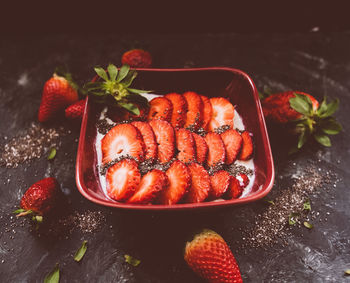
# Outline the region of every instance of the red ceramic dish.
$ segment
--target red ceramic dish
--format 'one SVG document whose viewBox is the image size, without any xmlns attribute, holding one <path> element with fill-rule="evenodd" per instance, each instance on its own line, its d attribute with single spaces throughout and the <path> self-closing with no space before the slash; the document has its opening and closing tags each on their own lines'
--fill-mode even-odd
<svg viewBox="0 0 350 283">
<path fill-rule="evenodd" d="M 98 118 L 98 114 L 101 109 L 99 105 L 94 104 L 91 100 L 87 99 L 84 116 L 82 122 L 76 165 L 76 180 L 77 186 L 82 195 L 94 202 L 102 205 L 124 209 L 141 210 L 194 210 L 202 208 L 219 207 L 229 206 L 251 202 L 262 198 L 271 190 L 274 180 L 274 169 L 270 146 L 264 119 L 256 87 L 250 77 L 240 70 L 229 68 L 212 67 L 214 68 L 182 69 L 137 69 L 138 73 L 135 88 L 150 90 L 158 94 L 165 94 L 171 92 L 182 93 L 189 90 L 194 91 L 209 97 L 227 97 L 235 105 L 238 112 L 241 116 L 247 130 L 253 133 L 255 146 L 254 162 L 255 166 L 255 180 L 250 193 L 244 197 L 237 199 L 223 201 L 169 205 L 136 205 L 121 203 L 108 199 L 101 188 L 98 176 L 97 159 L 95 147 L 96 131 L 96 122 Z"/>
</svg>

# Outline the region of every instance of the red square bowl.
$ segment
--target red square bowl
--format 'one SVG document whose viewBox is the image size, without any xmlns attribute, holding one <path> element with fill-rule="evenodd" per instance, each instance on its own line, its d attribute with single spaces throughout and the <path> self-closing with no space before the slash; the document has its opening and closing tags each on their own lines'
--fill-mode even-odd
<svg viewBox="0 0 350 283">
<path fill-rule="evenodd" d="M 103 205 L 122 209 L 137 210 L 195 210 L 203 208 L 226 207 L 251 202 L 262 198 L 271 190 L 274 180 L 274 169 L 272 156 L 265 123 L 256 87 L 250 77 L 242 71 L 231 68 L 211 67 L 213 68 L 179 69 L 137 69 L 138 73 L 135 88 L 146 89 L 158 94 L 164 94 L 172 92 L 182 93 L 191 90 L 209 97 L 226 97 L 235 105 L 236 109 L 243 119 L 246 129 L 253 134 L 255 146 L 254 162 L 255 166 L 255 179 L 251 191 L 243 197 L 237 199 L 211 202 L 168 205 L 134 205 L 114 201 L 106 197 L 101 187 L 98 175 L 97 162 L 97 154 L 94 146 L 97 134 L 96 124 L 102 107 L 94 103 L 88 98 L 82 123 L 76 165 L 76 184 L 82 195 L 93 202 Z"/>
</svg>

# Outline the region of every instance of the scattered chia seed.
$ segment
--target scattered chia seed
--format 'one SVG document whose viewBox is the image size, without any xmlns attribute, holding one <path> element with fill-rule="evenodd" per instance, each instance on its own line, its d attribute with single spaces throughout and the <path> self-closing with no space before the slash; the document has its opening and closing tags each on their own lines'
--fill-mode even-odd
<svg viewBox="0 0 350 283">
<path fill-rule="evenodd" d="M 109 123 L 106 119 L 101 119 L 96 123 L 97 129 L 99 133 L 104 135 L 108 133 L 107 132 L 115 126 L 115 124 L 113 124 Z"/>
<path fill-rule="evenodd" d="M 214 130 L 216 133 L 221 134 L 230 129 L 230 125 L 223 125 L 219 127 Z"/>
<path fill-rule="evenodd" d="M 48 152 L 52 148 L 58 149 L 60 144 L 59 139 L 60 135 L 65 135 L 66 133 L 63 127 L 58 128 L 60 129 L 50 128 L 46 128 L 40 124 L 32 123 L 30 127 L 27 129 L 20 135 L 9 140 L 3 147 L 0 154 L 0 165 L 9 168 L 16 168 L 20 164 L 29 161 L 33 159 L 40 158 L 44 154 Z"/>
<path fill-rule="evenodd" d="M 281 241 L 286 242 L 289 227 L 288 222 L 289 218 L 292 213 L 298 215 L 296 221 L 296 225 L 300 226 L 303 222 L 301 219 L 306 217 L 309 212 L 304 210 L 304 203 L 308 200 L 310 195 L 320 189 L 329 187 L 333 183 L 338 181 L 336 178 L 335 174 L 330 171 L 320 173 L 315 166 L 308 166 L 303 171 L 295 180 L 291 187 L 283 190 L 278 197 L 273 200 L 273 202 L 264 213 L 257 215 L 254 228 L 249 231 L 244 232 L 243 240 L 245 241 L 243 244 L 243 248 L 250 247 L 255 248 L 262 247 L 266 247 L 278 242 Z M 316 213 L 311 211 L 311 217 Z M 306 218 L 307 222 L 310 218 Z"/>
<path fill-rule="evenodd" d="M 238 165 L 234 163 L 230 165 L 225 165 L 225 166 L 224 170 L 228 171 L 230 175 L 235 176 L 240 175 L 242 173 L 248 176 L 252 176 L 254 173 L 255 172 L 251 169 L 241 165 Z"/>
</svg>

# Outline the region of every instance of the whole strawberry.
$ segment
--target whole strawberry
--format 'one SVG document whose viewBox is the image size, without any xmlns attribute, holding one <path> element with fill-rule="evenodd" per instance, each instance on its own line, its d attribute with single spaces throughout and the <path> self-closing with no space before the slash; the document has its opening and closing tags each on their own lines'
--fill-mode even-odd
<svg viewBox="0 0 350 283">
<path fill-rule="evenodd" d="M 152 63 L 152 58 L 151 54 L 147 51 L 140 49 L 133 49 L 124 53 L 121 60 L 123 65 L 124 64 L 131 66 L 129 67 L 138 68 L 147 68 L 151 67 Z"/>
<path fill-rule="evenodd" d="M 59 185 L 56 179 L 52 177 L 50 177 L 41 180 L 35 183 L 26 191 L 22 197 L 20 204 L 21 209 L 14 212 L 19 214 L 16 216 L 22 216 L 30 214 L 42 216 L 50 212 L 55 205 L 57 201 L 59 194 Z"/>
<path fill-rule="evenodd" d="M 185 249 L 185 253 L 184 258 L 188 265 L 199 275 L 210 282 L 215 283 L 223 282 L 227 283 L 234 282 L 238 283 L 243 282 L 241 276 L 237 263 L 230 249 L 223 238 L 215 232 L 210 230 L 205 230 L 199 234 L 197 234 L 191 242 L 187 242 Z"/>
<path fill-rule="evenodd" d="M 76 102 L 69 106 L 65 109 L 65 117 L 72 120 L 77 119 L 81 120 L 83 116 L 86 102 L 86 99 L 83 99 Z"/>
<path fill-rule="evenodd" d="M 45 122 L 51 119 L 61 110 L 78 100 L 78 94 L 76 89 L 71 81 L 62 76 L 59 76 L 55 73 L 45 84 L 43 89 L 41 102 L 38 114 L 38 118 L 39 122 Z"/>
<path fill-rule="evenodd" d="M 341 131 L 342 127 L 332 116 L 338 108 L 339 102 L 337 99 L 327 104 L 326 98 L 320 103 L 311 95 L 303 92 L 295 91 L 288 91 L 280 93 L 274 94 L 268 96 L 262 100 L 262 106 L 264 115 L 267 121 L 276 124 L 282 124 L 285 128 L 293 130 L 291 131 L 298 135 L 298 141 L 296 149 L 300 149 L 311 136 L 320 144 L 326 146 L 331 146 L 330 138 L 326 135 L 333 135 L 337 134 Z"/>
</svg>

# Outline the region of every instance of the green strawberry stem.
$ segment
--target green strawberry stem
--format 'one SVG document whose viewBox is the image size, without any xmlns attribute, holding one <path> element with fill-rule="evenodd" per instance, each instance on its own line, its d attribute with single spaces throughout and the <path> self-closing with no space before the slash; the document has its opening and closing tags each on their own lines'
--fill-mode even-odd
<svg viewBox="0 0 350 283">
<path fill-rule="evenodd" d="M 342 127 L 332 115 L 337 111 L 339 104 L 338 98 L 328 104 L 326 96 L 317 109 L 314 109 L 311 100 L 308 96 L 294 93 L 296 97 L 290 98 L 289 102 L 292 109 L 293 109 L 302 115 L 299 119 L 291 122 L 295 124 L 295 131 L 298 135 L 298 141 L 296 149 L 291 151 L 294 152 L 302 147 L 311 136 L 315 141 L 324 146 L 329 147 L 332 145 L 328 135 L 335 135 L 342 131 Z"/>
<path fill-rule="evenodd" d="M 24 211 L 19 213 L 15 216 L 18 217 L 25 216 L 33 213 L 33 211 L 31 210 L 26 210 Z"/>
<path fill-rule="evenodd" d="M 130 70 L 130 66 L 124 64 L 119 70 L 114 64 L 109 64 L 106 70 L 100 67 L 93 68 L 101 80 L 95 82 L 91 82 L 87 83 L 84 87 L 85 92 L 94 97 L 96 101 L 106 103 L 108 98 L 112 97 L 114 102 L 113 103 L 125 109 L 133 114 L 137 115 L 141 114 L 139 108 L 134 103 L 134 99 L 139 100 L 143 103 L 148 105 L 148 101 L 143 97 L 139 94 L 150 92 L 148 91 L 130 88 L 130 86 L 137 75 L 137 72 L 134 70 Z"/>
</svg>

